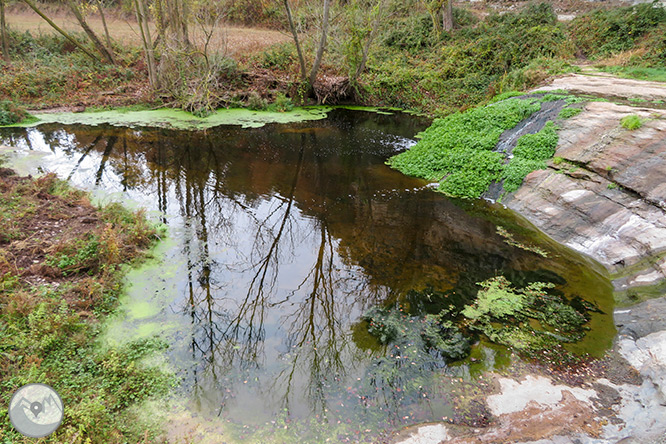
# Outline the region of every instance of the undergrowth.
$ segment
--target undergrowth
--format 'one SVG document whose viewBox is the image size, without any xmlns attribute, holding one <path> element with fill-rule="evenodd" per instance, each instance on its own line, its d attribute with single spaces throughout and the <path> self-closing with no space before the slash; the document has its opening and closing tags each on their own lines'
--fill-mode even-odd
<svg viewBox="0 0 666 444">
<path fill-rule="evenodd" d="M 98 102 L 101 92 L 118 92 L 123 91 L 135 83 L 145 81 L 146 75 L 143 69 L 139 48 L 115 47 L 117 58 L 121 62 L 117 65 L 104 65 L 92 61 L 78 50 L 62 36 L 45 34 L 35 37 L 29 32 L 22 33 L 11 30 L 8 35 L 11 58 L 11 63 L 5 64 L 0 71 L 0 98 L 7 99 L 35 107 L 74 104 L 93 94 Z M 81 41 L 83 37 L 77 36 Z"/>
</svg>

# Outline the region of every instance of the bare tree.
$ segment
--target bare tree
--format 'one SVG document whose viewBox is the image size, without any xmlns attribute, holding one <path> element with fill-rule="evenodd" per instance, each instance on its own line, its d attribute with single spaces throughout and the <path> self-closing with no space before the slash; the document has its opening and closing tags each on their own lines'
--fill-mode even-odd
<svg viewBox="0 0 666 444">
<path fill-rule="evenodd" d="M 147 9 L 144 0 L 134 0 L 134 4 L 138 23 L 140 30 L 143 45 L 146 56 L 150 85 L 155 89 L 159 89 L 159 80 L 157 74 L 156 66 L 153 47 L 148 20 Z"/>
<path fill-rule="evenodd" d="M 3 58 L 6 62 L 10 61 L 7 32 L 6 32 L 5 9 L 5 0 L 0 0 L 0 37 L 2 45 L 2 50 Z"/>
<path fill-rule="evenodd" d="M 294 24 L 288 0 L 284 0 L 284 5 L 289 25 L 295 44 L 297 51 L 301 71 L 301 75 L 302 81 L 307 81 L 306 67 L 304 58 L 298 36 L 298 33 Z"/>
<path fill-rule="evenodd" d="M 310 73 L 306 77 L 306 65 L 305 58 L 303 54 L 298 35 L 298 31 L 293 20 L 290 6 L 288 0 L 283 0 L 284 5 L 288 20 L 290 29 L 297 49 L 301 71 L 301 76 L 303 81 L 307 81 L 312 89 L 316 79 L 317 74 L 320 68 L 327 42 L 329 27 L 330 12 L 331 0 L 324 0 L 322 10 L 322 21 L 321 32 L 319 41 Z"/>
<path fill-rule="evenodd" d="M 320 67 L 326 45 L 329 25 L 330 0 L 324 0 L 323 9 L 322 25 L 322 29 L 320 39 L 315 58 L 309 77 L 310 84 L 314 85 L 316 78 L 317 73 Z"/>
<path fill-rule="evenodd" d="M 105 17 L 104 10 L 104 5 L 103 0 L 97 0 L 98 5 L 98 9 L 103 25 L 104 28 L 107 47 L 108 47 L 110 51 L 112 49 L 112 45 L 110 35 Z"/>
<path fill-rule="evenodd" d="M 94 46 L 100 53 L 105 61 L 111 64 L 115 64 L 115 60 L 110 48 L 107 48 L 101 41 L 92 29 L 90 28 L 77 4 L 74 0 L 67 0 L 67 4 L 82 28 Z"/>
<path fill-rule="evenodd" d="M 380 28 L 381 20 L 383 16 L 385 0 L 379 0 L 376 6 L 371 12 L 372 22 L 369 34 L 364 45 L 360 62 L 357 67 L 350 81 L 353 84 L 365 69 L 367 61 L 369 55 L 369 51 L 379 29 Z"/>
</svg>

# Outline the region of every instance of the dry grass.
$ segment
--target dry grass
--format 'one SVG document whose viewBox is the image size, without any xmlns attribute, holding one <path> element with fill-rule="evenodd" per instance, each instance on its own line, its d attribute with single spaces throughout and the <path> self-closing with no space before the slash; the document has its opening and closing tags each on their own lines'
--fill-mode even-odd
<svg viewBox="0 0 666 444">
<path fill-rule="evenodd" d="M 213 38 L 211 46 L 212 51 L 221 52 L 232 57 L 238 57 L 259 51 L 273 44 L 289 41 L 289 36 L 279 31 L 264 29 L 224 26 L 220 26 Z M 31 10 L 8 10 L 7 21 L 11 28 L 20 31 L 29 31 L 35 35 L 56 33 L 45 21 Z M 107 23 L 112 38 L 125 45 L 139 46 L 141 42 L 138 27 L 134 20 L 119 17 L 108 14 Z M 51 13 L 51 19 L 57 24 L 67 31 L 81 31 L 80 27 L 73 16 L 63 12 Z M 88 23 L 99 36 L 103 36 L 103 27 L 101 19 L 96 16 L 89 16 Z M 195 41 L 201 41 L 203 35 L 193 25 L 192 29 Z"/>
</svg>

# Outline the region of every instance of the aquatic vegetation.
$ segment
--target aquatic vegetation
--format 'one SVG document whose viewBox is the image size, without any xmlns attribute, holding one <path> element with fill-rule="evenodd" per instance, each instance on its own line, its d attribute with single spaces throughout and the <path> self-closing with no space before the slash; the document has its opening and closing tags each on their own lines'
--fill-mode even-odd
<svg viewBox="0 0 666 444">
<path fill-rule="evenodd" d="M 482 333 L 492 341 L 515 349 L 519 351 L 532 352 L 536 350 L 542 350 L 565 343 L 579 341 L 584 335 L 584 325 L 588 320 L 585 313 L 595 308 L 590 305 L 583 305 L 579 311 L 561 297 L 548 291 L 555 287 L 552 283 L 534 282 L 523 288 L 515 288 L 503 275 L 480 283 L 481 288 L 474 303 L 464 308 L 461 313 L 468 320 L 467 327 Z"/>
<path fill-rule="evenodd" d="M 504 276 L 498 276 L 479 283 L 480 289 L 471 303 L 461 306 L 451 304 L 435 314 L 408 314 L 401 306 L 388 308 L 375 306 L 363 316 L 368 323 L 368 331 L 383 344 L 387 345 L 394 354 L 409 351 L 411 360 L 415 362 L 427 362 L 434 354 L 449 362 L 467 358 L 477 335 L 483 335 L 493 342 L 513 349 L 526 356 L 535 356 L 542 352 L 557 351 L 558 360 L 575 358 L 565 350 L 561 349 L 562 344 L 578 342 L 584 337 L 590 312 L 598 310 L 595 306 L 578 298 L 568 300 L 554 291 L 555 284 L 543 282 L 533 282 L 522 288 L 515 287 Z"/>
<path fill-rule="evenodd" d="M 497 233 L 504 238 L 507 244 L 524 250 L 533 252 L 538 255 L 542 257 L 548 257 L 548 253 L 543 249 L 539 247 L 533 245 L 529 245 L 516 241 L 513 235 L 502 226 L 497 226 Z"/>
<path fill-rule="evenodd" d="M 476 108 L 463 113 L 457 113 L 435 121 L 432 126 L 421 134 L 421 140 L 409 150 L 389 159 L 386 163 L 406 174 L 430 180 L 441 180 L 439 189 L 449 195 L 470 198 L 477 198 L 486 190 L 492 181 L 500 179 L 504 155 L 493 151 L 503 131 L 511 128 L 541 108 L 535 99 L 514 99 L 505 100 L 485 107 Z"/>
<path fill-rule="evenodd" d="M 434 352 L 446 360 L 455 360 L 464 358 L 469 354 L 471 343 L 470 338 L 463 334 L 458 325 L 452 321 L 457 312 L 451 307 L 436 314 L 427 314 L 421 318 L 405 313 L 401 307 L 394 308 L 374 307 L 365 313 L 363 317 L 368 323 L 368 330 L 381 344 L 398 344 L 402 349 L 406 346 L 415 347 L 418 352 L 428 355 Z"/>
</svg>

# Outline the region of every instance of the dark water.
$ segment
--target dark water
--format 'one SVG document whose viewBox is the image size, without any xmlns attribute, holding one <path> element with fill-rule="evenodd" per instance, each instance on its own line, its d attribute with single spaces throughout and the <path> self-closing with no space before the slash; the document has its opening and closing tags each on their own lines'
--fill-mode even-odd
<svg viewBox="0 0 666 444">
<path fill-rule="evenodd" d="M 23 149 L 47 152 L 46 167 L 84 187 L 122 193 L 160 213 L 158 218 L 168 226 L 183 268 L 154 293 L 171 302 L 152 318 L 177 320 L 177 327 L 170 337 L 172 359 L 183 380 L 182 390 L 199 413 L 225 421 L 239 439 L 258 437 L 266 427 L 290 429 L 301 441 L 329 436 L 353 440 L 422 421 L 438 420 L 453 413 L 441 376 L 448 373 L 467 377 L 476 370 L 499 365 L 508 355 L 496 347 L 476 346 L 473 353 L 484 360 L 447 365 L 440 359 L 411 360 L 408 350 L 398 354 L 393 345 L 381 346 L 368 331 L 360 316 L 373 306 L 402 304 L 407 310 L 424 311 L 441 309 L 441 301 L 418 299 L 424 289 L 472 298 L 478 289 L 476 283 L 503 273 L 516 285 L 538 280 L 554 282 L 567 297 L 580 296 L 597 304 L 604 313 L 594 315 L 586 339 L 571 348 L 597 354 L 609 346 L 613 336 L 611 288 L 596 265 L 551 241 L 509 211 L 484 202 L 454 202 L 428 188 L 424 182 L 409 178 L 383 165 L 387 157 L 413 144 L 413 136 L 428 124 L 414 117 L 334 110 L 326 120 L 251 129 L 221 127 L 199 132 L 128 128 L 43 125 L 33 129 L 0 129 L 3 142 Z M 517 239 L 548 251 L 547 259 L 509 244 L 496 231 L 501 224 Z"/>
</svg>

